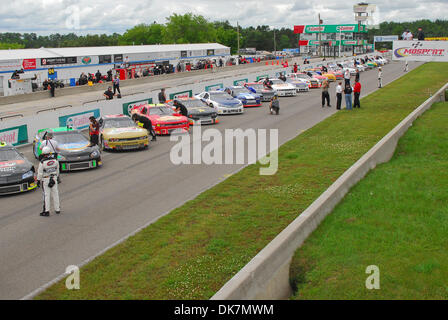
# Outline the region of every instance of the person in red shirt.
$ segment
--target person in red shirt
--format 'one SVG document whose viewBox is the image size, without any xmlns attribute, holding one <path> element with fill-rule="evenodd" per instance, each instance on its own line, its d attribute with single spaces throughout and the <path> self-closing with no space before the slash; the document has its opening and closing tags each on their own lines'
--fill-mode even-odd
<svg viewBox="0 0 448 320">
<path fill-rule="evenodd" d="M 298 69 L 298 67 L 297 63 L 294 63 L 294 73 L 297 73 Z"/>
<path fill-rule="evenodd" d="M 91 123 L 90 123 L 89 127 L 90 145 L 91 146 L 98 145 L 99 143 L 99 132 L 100 126 L 95 117 L 94 116 L 90 116 L 89 119 Z"/>
<path fill-rule="evenodd" d="M 356 79 L 355 82 L 355 84 L 353 88 L 354 96 L 354 103 L 353 108 L 357 108 L 356 107 L 360 108 L 360 101 L 359 99 L 361 91 L 361 85 L 358 79 Z"/>
</svg>

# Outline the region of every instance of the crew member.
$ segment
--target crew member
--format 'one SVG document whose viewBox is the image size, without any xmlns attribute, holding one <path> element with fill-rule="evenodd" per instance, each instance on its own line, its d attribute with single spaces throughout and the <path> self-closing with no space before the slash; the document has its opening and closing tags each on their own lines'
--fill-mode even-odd
<svg viewBox="0 0 448 320">
<path fill-rule="evenodd" d="M 109 86 L 107 90 L 103 93 L 103 96 L 107 97 L 106 98 L 106 100 L 112 100 L 114 96 L 114 93 L 112 92 L 112 88 Z"/>
<path fill-rule="evenodd" d="M 279 113 L 279 101 L 277 95 L 275 94 L 272 98 L 270 104 L 270 113 L 273 114 L 275 112 L 277 116 Z"/>
<path fill-rule="evenodd" d="M 49 82 L 51 97 L 55 97 L 55 82 L 54 80 L 50 80 Z"/>
<path fill-rule="evenodd" d="M 165 90 L 166 89 L 162 88 L 158 95 L 159 103 L 166 103 L 166 99 L 167 101 L 166 97 Z"/>
<path fill-rule="evenodd" d="M 186 117 L 188 117 L 188 111 L 186 107 L 179 101 L 175 99 L 173 104 L 175 107 L 175 111 Z"/>
<path fill-rule="evenodd" d="M 147 117 L 136 113 L 132 115 L 132 117 L 133 121 L 137 123 L 138 126 L 139 124 L 140 123 L 143 128 L 147 130 L 150 135 L 151 133 L 152 139 L 152 141 L 156 141 L 156 134 L 153 128 L 151 120 Z M 147 110 L 144 106 L 142 109 L 142 114 L 146 114 L 147 112 Z"/>
<path fill-rule="evenodd" d="M 272 89 L 272 81 L 269 80 L 269 76 L 268 78 L 267 76 L 263 83 L 264 87 L 271 89 Z"/>
<path fill-rule="evenodd" d="M 117 75 L 115 75 L 113 82 L 113 92 L 114 96 L 117 90 L 119 95 L 120 93 L 121 95 L 121 93 L 119 85 L 120 81 Z"/>
<path fill-rule="evenodd" d="M 56 214 L 60 214 L 60 207 L 58 187 L 59 175 L 59 163 L 52 153 L 50 147 L 45 146 L 42 151 L 43 156 L 39 164 L 37 178 L 37 182 L 38 186 L 42 186 L 42 189 L 44 197 L 43 211 L 39 214 L 42 216 L 49 216 L 50 212 L 50 201 L 52 197 L 54 209 Z"/>
<path fill-rule="evenodd" d="M 279 77 L 279 79 L 283 81 L 283 82 L 287 82 L 285 81 L 287 80 L 284 74 L 281 74 Z"/>
<path fill-rule="evenodd" d="M 59 151 L 59 147 L 57 141 L 56 142 L 53 138 L 53 132 L 50 130 L 45 133 L 43 137 L 44 140 L 42 142 L 39 148 L 41 150 L 43 150 L 44 147 L 49 147 L 51 151 L 51 153 L 55 155 L 56 156 Z"/>
<path fill-rule="evenodd" d="M 89 127 L 90 145 L 91 146 L 98 145 L 99 141 L 99 130 L 100 126 L 98 122 L 94 116 L 90 116 L 89 119 L 91 123 L 90 123 Z"/>
</svg>

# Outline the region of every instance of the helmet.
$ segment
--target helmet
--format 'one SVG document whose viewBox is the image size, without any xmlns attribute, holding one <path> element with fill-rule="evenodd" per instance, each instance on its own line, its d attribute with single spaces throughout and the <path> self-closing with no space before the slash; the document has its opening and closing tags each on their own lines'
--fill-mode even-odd
<svg viewBox="0 0 448 320">
<path fill-rule="evenodd" d="M 51 148 L 47 146 L 45 146 L 44 148 L 43 146 L 42 153 L 44 155 L 52 154 L 51 153 Z"/>
</svg>

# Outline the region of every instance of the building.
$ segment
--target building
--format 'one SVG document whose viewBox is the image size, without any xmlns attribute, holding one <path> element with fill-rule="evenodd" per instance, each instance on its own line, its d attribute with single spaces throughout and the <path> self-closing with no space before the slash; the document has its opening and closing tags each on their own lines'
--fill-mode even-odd
<svg viewBox="0 0 448 320">
<path fill-rule="evenodd" d="M 96 73 L 98 69 L 102 74 L 106 74 L 108 70 L 120 68 L 125 61 L 136 72 L 146 68 L 152 69 L 157 65 L 172 65 L 176 66 L 179 62 L 184 63 L 194 63 L 201 59 L 210 59 L 230 56 L 230 48 L 216 43 L 202 43 L 196 44 L 152 45 L 130 46 L 90 47 L 52 48 L 28 49 L 0 50 L 0 94 L 11 95 L 29 92 L 28 88 L 22 87 L 30 85 L 32 81 L 39 85 L 46 79 L 55 78 L 69 84 L 78 79 L 81 73 Z M 24 69 L 25 73 L 20 75 L 25 79 L 18 79 L 15 84 L 10 79 L 14 71 Z M 12 90 L 16 87 L 20 87 L 20 90 Z"/>
<path fill-rule="evenodd" d="M 344 53 L 365 53 L 367 50 L 367 40 L 364 40 L 364 35 L 368 32 L 366 26 L 359 24 L 326 25 L 322 24 L 320 25 L 298 25 L 294 26 L 294 33 L 299 34 L 300 36 L 299 45 L 301 54 L 317 55 L 319 51 L 319 46 L 323 56 L 339 56 L 339 54 L 344 55 Z"/>
</svg>

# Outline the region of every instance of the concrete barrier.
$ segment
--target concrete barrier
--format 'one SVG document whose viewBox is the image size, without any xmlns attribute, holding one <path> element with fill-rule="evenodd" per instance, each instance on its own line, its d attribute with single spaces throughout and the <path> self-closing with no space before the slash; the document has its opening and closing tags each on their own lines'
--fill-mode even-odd
<svg viewBox="0 0 448 320">
<path fill-rule="evenodd" d="M 398 141 L 412 124 L 414 120 L 430 108 L 433 103 L 440 101 L 445 101 L 445 91 L 448 87 L 448 82 L 434 95 L 428 99 L 402 121 L 335 181 L 329 188 L 262 250 L 244 267 L 221 288 L 211 299 L 216 300 L 276 299 L 287 299 L 291 293 L 291 289 L 289 281 L 289 273 L 290 263 L 295 252 L 318 226 L 323 219 L 328 215 L 352 187 L 365 176 L 368 172 L 379 164 L 389 161 L 394 154 Z"/>
</svg>

